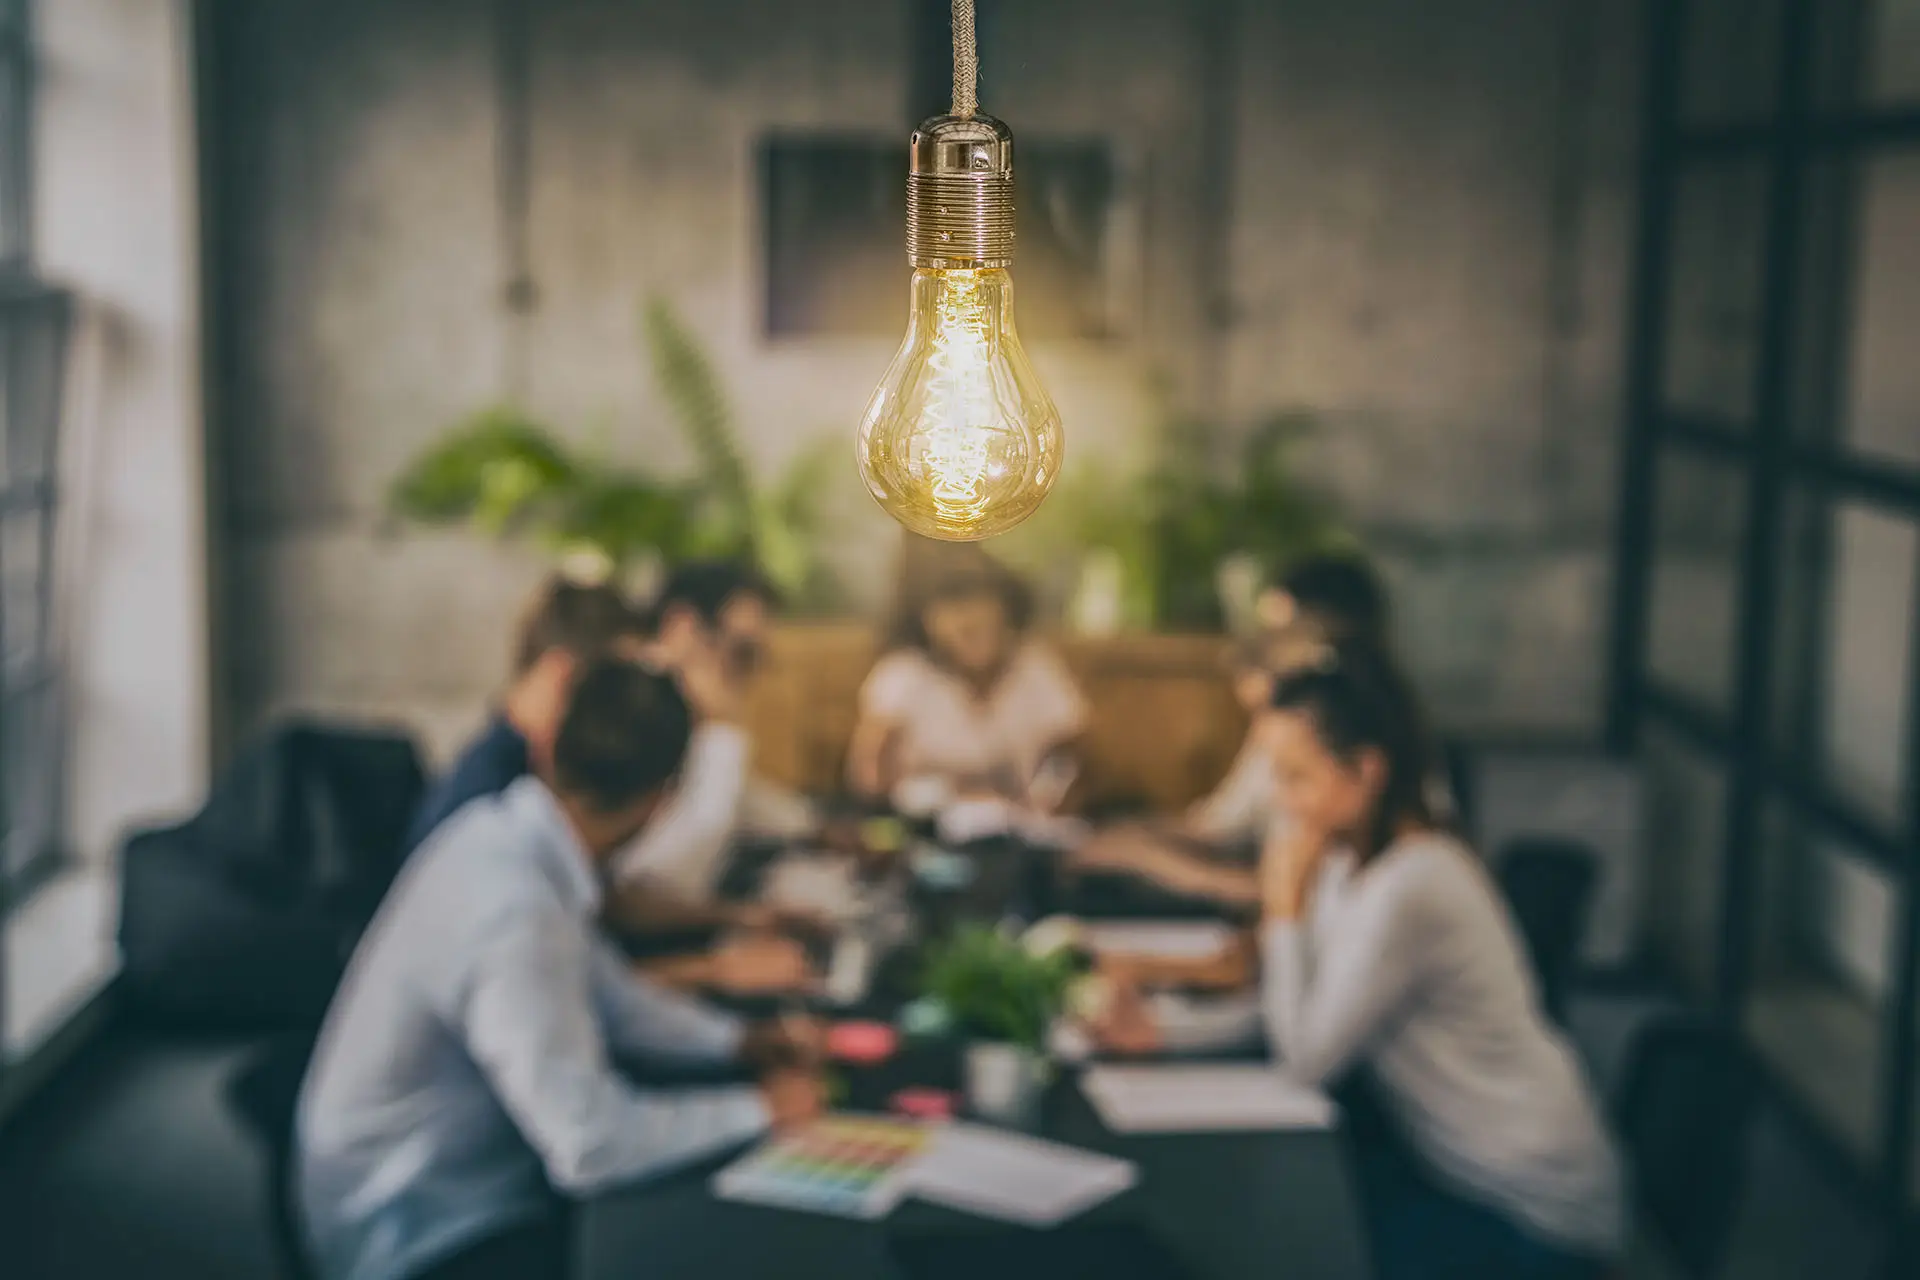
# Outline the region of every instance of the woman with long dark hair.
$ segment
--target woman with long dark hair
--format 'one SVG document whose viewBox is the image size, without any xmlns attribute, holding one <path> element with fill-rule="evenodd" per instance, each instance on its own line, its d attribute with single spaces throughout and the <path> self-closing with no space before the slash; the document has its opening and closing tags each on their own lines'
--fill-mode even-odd
<svg viewBox="0 0 1920 1280">
<path fill-rule="evenodd" d="M 1623 1197 L 1617 1159 L 1574 1051 L 1544 1017 L 1519 936 L 1481 861 L 1436 822 L 1428 794 L 1429 755 L 1417 706 L 1407 684 L 1375 648 L 1346 645 L 1277 681 L 1266 731 L 1287 824 L 1271 838 L 1261 860 L 1263 1002 L 1271 1045 L 1288 1076 L 1318 1087 L 1359 1073 L 1384 1116 L 1387 1139 L 1362 1151 L 1361 1165 L 1379 1275 L 1385 1280 L 1449 1277 L 1585 1280 L 1602 1275 L 1623 1244 Z"/>
</svg>

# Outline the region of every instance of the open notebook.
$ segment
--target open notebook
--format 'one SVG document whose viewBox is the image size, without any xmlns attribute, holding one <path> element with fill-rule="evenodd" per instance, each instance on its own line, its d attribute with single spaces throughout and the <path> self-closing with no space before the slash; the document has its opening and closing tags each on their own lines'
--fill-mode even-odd
<svg viewBox="0 0 1920 1280">
<path fill-rule="evenodd" d="M 1210 1064 L 1198 1065 L 1103 1066 L 1089 1070 L 1082 1077 L 1081 1088 L 1108 1127 L 1118 1133 L 1216 1132 L 1244 1130 L 1326 1129 L 1335 1123 L 1338 1109 L 1325 1094 L 1290 1082 L 1275 1068 L 1261 1064 Z"/>
<path fill-rule="evenodd" d="M 1138 1168 L 1129 1161 L 1001 1130 L 969 1124 L 926 1125 L 889 1118 L 846 1115 L 828 1117 L 800 1131 L 770 1140 L 715 1175 L 711 1187 L 722 1198 L 866 1220 L 883 1217 L 908 1196 L 989 1218 L 1036 1227 L 1055 1225 L 1132 1187 Z"/>
</svg>

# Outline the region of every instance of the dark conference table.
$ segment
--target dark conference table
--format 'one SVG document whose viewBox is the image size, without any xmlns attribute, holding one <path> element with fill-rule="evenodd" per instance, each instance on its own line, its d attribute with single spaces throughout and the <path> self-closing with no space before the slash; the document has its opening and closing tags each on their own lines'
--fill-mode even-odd
<svg viewBox="0 0 1920 1280">
<path fill-rule="evenodd" d="M 574 1275 L 581 1280 L 913 1280 L 894 1252 L 917 1238 L 993 1233 L 991 1280 L 1096 1280 L 1095 1256 L 1078 1242 L 1118 1228 L 1108 1242 L 1136 1240 L 1141 1229 L 1193 1280 L 1362 1280 L 1370 1275 L 1343 1139 L 1334 1131 L 1119 1136 L 1106 1129 L 1068 1071 L 1048 1092 L 1036 1133 L 1062 1142 L 1127 1158 L 1139 1165 L 1136 1187 L 1057 1228 L 1080 1235 L 1049 1253 L 1029 1230 L 908 1199 L 881 1222 L 865 1222 L 720 1200 L 708 1188 L 710 1177 L 738 1153 L 641 1185 L 596 1196 L 576 1213 Z M 960 1082 L 957 1044 L 910 1044 L 891 1062 L 877 1069 L 844 1071 L 851 1109 L 878 1112 L 893 1090 L 910 1083 L 952 1088 Z M 1003 847 L 979 853 L 983 872 L 957 914 L 976 918 L 1019 897 L 1049 896 L 1029 852 Z M 875 1013 L 897 1002 L 898 991 L 876 984 Z M 1131 912 L 1108 896 L 1116 914 L 1153 914 L 1152 900 Z M 1124 1280 L 1107 1260 L 1098 1266 L 1098 1280 Z M 950 917 L 936 910 L 923 917 L 932 931 Z M 1047 908 L 1082 904 L 1048 900 Z"/>
</svg>

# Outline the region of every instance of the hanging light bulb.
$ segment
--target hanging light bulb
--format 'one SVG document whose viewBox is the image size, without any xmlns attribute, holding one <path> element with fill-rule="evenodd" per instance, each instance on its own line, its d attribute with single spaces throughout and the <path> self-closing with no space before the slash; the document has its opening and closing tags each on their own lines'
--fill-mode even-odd
<svg viewBox="0 0 1920 1280">
<path fill-rule="evenodd" d="M 909 531 L 952 542 L 980 540 L 1010 529 L 1036 510 L 1058 477 L 1065 447 L 1059 414 L 1019 341 L 1014 321 L 1011 266 L 1014 238 L 1012 134 L 1002 122 L 975 112 L 972 0 L 955 0 L 955 112 L 925 121 L 911 136 L 908 187 L 908 255 L 913 268 L 907 336 L 867 405 L 856 450 L 862 476 L 876 501 Z"/>
</svg>

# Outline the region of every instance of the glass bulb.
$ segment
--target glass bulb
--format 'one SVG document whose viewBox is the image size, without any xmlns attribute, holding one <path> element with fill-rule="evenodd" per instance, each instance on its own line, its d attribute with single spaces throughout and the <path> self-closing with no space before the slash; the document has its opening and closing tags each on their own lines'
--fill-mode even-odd
<svg viewBox="0 0 1920 1280">
<path fill-rule="evenodd" d="M 913 274 L 909 323 L 905 339 L 868 404 L 856 446 L 861 474 L 877 503 L 910 531 L 940 540 L 974 541 L 1008 531 L 1035 511 L 1056 480 L 1063 458 L 1064 441 L 1059 414 L 1020 343 L 1014 323 L 1012 281 L 1006 269 L 919 269 Z"/>
</svg>

